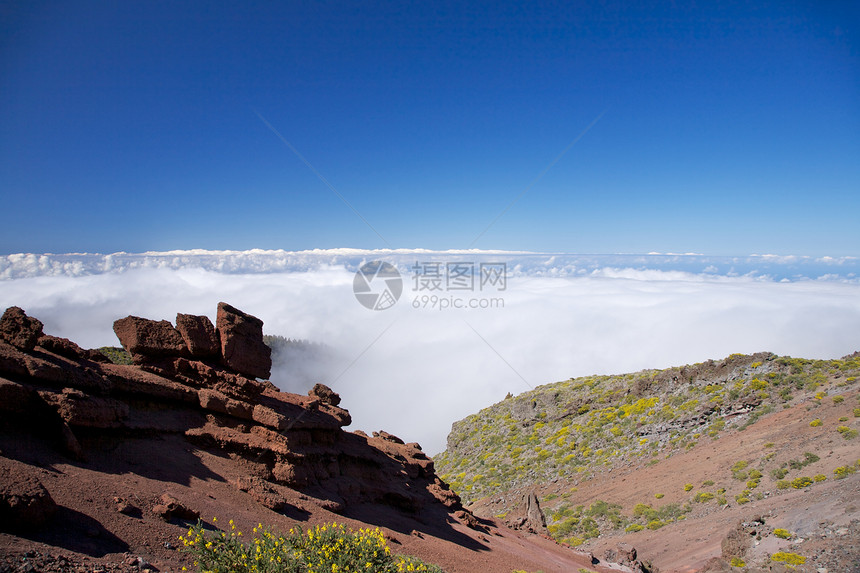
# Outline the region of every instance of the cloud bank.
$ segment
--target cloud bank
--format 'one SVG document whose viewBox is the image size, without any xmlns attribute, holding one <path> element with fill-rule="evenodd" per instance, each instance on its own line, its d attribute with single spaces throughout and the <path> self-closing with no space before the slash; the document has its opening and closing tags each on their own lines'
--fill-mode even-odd
<svg viewBox="0 0 860 573">
<path fill-rule="evenodd" d="M 295 352 L 277 365 L 272 379 L 287 390 L 305 393 L 313 380 L 328 384 L 341 394 L 354 419 L 353 428 L 390 431 L 409 441 L 419 441 L 430 454 L 442 451 L 451 423 L 492 403 L 535 386 L 582 375 L 626 372 L 695 362 L 739 352 L 767 351 L 811 358 L 835 358 L 860 349 L 860 284 L 857 258 L 755 256 L 739 257 L 664 254 L 593 256 L 474 251 L 434 252 L 422 250 L 370 251 L 339 249 L 323 251 L 183 251 L 139 254 L 17 255 L 0 256 L 0 306 L 18 305 L 44 322 L 46 332 L 70 338 L 85 347 L 119 344 L 111 329 L 114 320 L 130 314 L 173 321 L 177 312 L 204 314 L 213 319 L 217 301 L 226 301 L 265 320 L 264 332 L 326 344 L 325 357 Z M 466 291 L 416 290 L 415 266 L 430 262 L 506 264 L 506 288 Z M 403 274 L 403 295 L 389 310 L 371 311 L 358 303 L 352 291 L 355 272 L 365 261 L 391 261 Z M 493 308 L 438 309 L 442 300 L 497 300 Z"/>
</svg>

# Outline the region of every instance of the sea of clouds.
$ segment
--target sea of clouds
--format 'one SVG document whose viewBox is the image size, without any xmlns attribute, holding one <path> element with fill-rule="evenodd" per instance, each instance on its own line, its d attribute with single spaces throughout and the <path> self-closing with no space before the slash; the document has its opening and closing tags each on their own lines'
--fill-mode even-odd
<svg viewBox="0 0 860 573">
<path fill-rule="evenodd" d="M 19 306 L 45 323 L 45 332 L 69 338 L 86 347 L 119 345 L 111 327 L 114 320 L 129 315 L 174 321 L 177 312 L 214 316 L 217 303 L 223 300 L 264 320 L 264 332 L 326 345 L 309 352 L 299 349 L 277 359 L 271 379 L 285 390 L 304 393 L 316 382 L 326 383 L 340 393 L 354 420 L 352 428 L 389 431 L 409 441 L 419 441 L 431 455 L 443 450 L 450 423 L 504 398 L 544 384 L 584 375 L 628 372 L 722 358 L 732 353 L 765 351 L 810 358 L 836 358 L 860 349 L 860 259 L 762 255 L 718 257 L 693 254 L 581 255 L 486 251 L 373 250 L 334 249 L 307 251 L 187 251 L 99 254 L 21 254 L 0 256 L 0 307 Z M 395 305 L 385 310 L 368 310 L 353 296 L 355 274 L 366 262 L 379 260 L 392 264 L 401 272 L 403 292 Z M 474 285 L 446 281 L 448 264 L 475 269 Z M 481 266 L 504 269 L 504 282 L 481 284 Z M 457 303 L 493 308 L 447 308 Z M 434 268 L 442 274 L 432 281 Z"/>
</svg>

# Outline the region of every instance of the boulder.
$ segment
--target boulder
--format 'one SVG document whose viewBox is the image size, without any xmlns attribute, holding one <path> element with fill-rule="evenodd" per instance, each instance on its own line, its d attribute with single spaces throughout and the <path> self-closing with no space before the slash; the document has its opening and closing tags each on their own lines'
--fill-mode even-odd
<svg viewBox="0 0 860 573">
<path fill-rule="evenodd" d="M 46 523 L 54 513 L 57 507 L 54 501 L 36 475 L 36 471 L 22 464 L 12 463 L 7 463 L 0 464 L 0 528 L 12 531 L 23 531 L 36 529 Z"/>
<path fill-rule="evenodd" d="M 134 517 L 142 517 L 142 512 L 138 507 L 124 498 L 120 497 L 114 497 L 113 500 L 117 512 Z"/>
<path fill-rule="evenodd" d="M 617 554 L 619 558 L 619 562 L 623 564 L 632 564 L 636 562 L 637 558 L 637 550 L 631 545 L 622 541 L 617 547 Z"/>
<path fill-rule="evenodd" d="M 217 308 L 216 326 L 220 339 L 222 360 L 224 365 L 241 374 L 255 378 L 269 379 L 271 372 L 271 349 L 263 342 L 263 321 L 258 318 L 245 313 L 221 301 Z"/>
<path fill-rule="evenodd" d="M 334 406 L 338 406 L 340 404 L 341 400 L 340 396 L 329 387 L 318 382 L 308 393 L 309 396 L 318 398 L 320 402 Z"/>
<path fill-rule="evenodd" d="M 36 318 L 28 317 L 24 311 L 18 307 L 14 306 L 6 309 L 0 321 L 0 339 L 19 349 L 27 351 L 32 350 L 35 346 L 37 341 L 43 334 L 42 329 L 44 324 Z"/>
<path fill-rule="evenodd" d="M 152 511 L 164 520 L 169 521 L 174 518 L 182 520 L 197 520 L 200 516 L 199 512 L 189 508 L 183 504 L 175 497 L 165 492 L 160 498 L 159 503 L 152 507 Z"/>
<path fill-rule="evenodd" d="M 177 313 L 176 328 L 182 337 L 191 356 L 197 358 L 207 358 L 219 356 L 220 347 L 217 332 L 209 317 Z"/>
<path fill-rule="evenodd" d="M 135 362 L 140 363 L 142 357 L 151 356 L 157 357 L 166 356 L 179 356 L 187 353 L 187 348 L 183 339 L 179 332 L 166 320 L 158 321 L 132 316 L 114 321 L 113 329 L 124 348 L 132 355 Z"/>
</svg>

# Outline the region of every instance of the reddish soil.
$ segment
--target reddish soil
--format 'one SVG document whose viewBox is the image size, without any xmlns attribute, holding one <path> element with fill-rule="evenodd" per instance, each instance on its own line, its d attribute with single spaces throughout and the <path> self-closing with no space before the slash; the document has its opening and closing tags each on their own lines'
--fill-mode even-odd
<svg viewBox="0 0 860 573">
<path fill-rule="evenodd" d="M 441 566 L 450 573 L 482 571 L 510 572 L 515 569 L 551 572 L 575 571 L 584 566 L 599 572 L 609 569 L 591 565 L 589 557 L 537 536 L 527 536 L 493 524 L 485 534 L 471 529 L 452 519 L 439 523 L 432 514 L 410 517 L 384 506 L 349 507 L 344 515 L 334 514 L 316 505 L 311 497 L 296 491 L 287 501 L 297 509 L 284 514 L 265 509 L 231 483 L 248 473 L 240 460 L 194 447 L 181 436 L 161 436 L 157 439 L 103 439 L 83 444 L 89 460 L 84 463 L 71 461 L 58 454 L 52 446 L 32 436 L 7 432 L 0 435 L 1 462 L 30 465 L 60 508 L 47 528 L 28 534 L 0 533 L 0 571 L 26 571 L 25 563 L 43 563 L 36 570 L 57 571 L 140 570 L 139 563 L 148 564 L 153 571 L 179 571 L 183 565 L 192 568 L 190 557 L 176 549 L 181 546 L 178 537 L 186 531 L 188 523 L 178 520 L 168 523 L 151 512 L 161 495 L 168 492 L 190 508 L 199 511 L 203 520 L 214 528 L 233 518 L 241 531 L 248 532 L 260 521 L 284 532 L 297 525 L 304 527 L 333 520 L 354 527 L 378 526 L 383 529 L 394 552 L 414 555 Z M 131 515 L 118 512 L 114 497 L 122 497 L 141 511 Z"/>
<path fill-rule="evenodd" d="M 633 533 L 613 532 L 579 546 L 599 557 L 622 541 L 634 546 L 641 560 L 648 560 L 663 573 L 688 573 L 702 569 L 710 559 L 721 556 L 721 541 L 738 524 L 762 516 L 765 522 L 763 539 L 756 539 L 745 557 L 746 564 L 782 568 L 769 560 L 769 555 L 777 551 L 793 552 L 807 557 L 807 563 L 793 570 L 800 572 L 860 572 L 860 470 L 844 479 L 835 479 L 834 468 L 855 465 L 860 457 L 860 438 L 844 439 L 835 429 L 841 425 L 858 426 L 852 410 L 858 405 L 857 392 L 844 393 L 845 401 L 835 406 L 830 399 L 818 400 L 810 397 L 787 409 L 764 416 L 741 432 L 729 433 L 714 440 L 704 436 L 694 448 L 651 465 L 641 464 L 615 468 L 586 481 L 558 482 L 538 489 L 538 495 L 561 494 L 576 488 L 570 499 L 571 504 L 588 506 L 597 499 L 620 504 L 628 515 L 638 502 L 656 507 L 668 503 L 687 503 L 696 492 L 726 488 L 727 506 L 721 507 L 714 502 L 691 503 L 692 511 L 682 520 L 653 531 L 647 529 Z M 739 506 L 734 499 L 745 487 L 745 482 L 732 479 L 731 467 L 740 460 L 750 461 L 750 467 L 779 468 L 782 463 L 794 459 L 803 459 L 806 452 L 817 454 L 821 460 L 788 474 L 787 481 L 799 476 L 827 475 L 826 481 L 800 489 L 779 490 L 767 471 L 755 491 L 765 497 Z M 492 504 L 490 498 L 470 506 L 477 515 L 492 514 Z M 783 528 L 795 534 L 790 541 L 771 536 L 774 528 Z M 810 428 L 809 421 L 821 418 L 822 426 Z M 707 479 L 716 482 L 712 487 L 701 487 Z M 690 493 L 683 490 L 686 483 L 695 484 Z M 768 461 L 760 461 L 771 452 L 775 455 Z M 664 493 L 663 499 L 655 499 L 656 493 Z"/>
</svg>

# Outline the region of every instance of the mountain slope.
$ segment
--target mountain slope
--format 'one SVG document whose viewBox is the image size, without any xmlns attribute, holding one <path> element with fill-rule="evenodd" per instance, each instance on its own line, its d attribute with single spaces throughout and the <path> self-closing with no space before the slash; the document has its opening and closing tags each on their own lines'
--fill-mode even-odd
<svg viewBox="0 0 860 573">
<path fill-rule="evenodd" d="M 193 556 L 178 550 L 179 538 L 199 517 L 210 532 L 231 534 L 234 525 L 248 536 L 260 522 L 280 532 L 336 521 L 352 528 L 379 527 L 395 553 L 415 555 L 452 573 L 482 570 L 509 573 L 513 568 L 563 572 L 586 566 L 602 572 L 610 569 L 593 565 L 590 556 L 558 546 L 548 539 L 521 535 L 490 520 L 477 520 L 435 474 L 433 463 L 418 446 L 379 430 L 373 436 L 341 429 L 351 421 L 337 394 L 319 383 L 306 396 L 279 391 L 270 383 L 256 378 L 271 367 L 260 320 L 223 303 L 214 326 L 205 316 L 177 315 L 177 324 L 134 317 L 117 320 L 113 326 L 133 364 L 113 364 L 99 351 L 83 349 L 71 341 L 43 334 L 41 322 L 13 306 L 0 317 L 0 573 L 31 571 L 175 571 L 192 566 Z"/>
<path fill-rule="evenodd" d="M 837 522 L 850 530 L 852 520 L 860 519 L 858 508 L 824 505 L 815 510 L 816 520 L 794 522 L 791 516 L 828 498 L 856 499 L 860 458 L 858 380 L 860 357 L 857 353 L 839 360 L 807 360 L 762 353 L 750 356 L 732 355 L 724 360 L 624 375 L 585 377 L 548 385 L 504 400 L 453 425 L 446 452 L 436 457 L 436 468 L 478 515 L 504 517 L 524 491 L 537 491 L 546 513 L 550 532 L 557 540 L 599 552 L 620 540 L 633 544 L 661 570 L 694 570 L 712 556 L 763 561 L 798 538 L 816 532 L 820 522 Z M 768 552 L 722 550 L 721 543 L 740 521 L 760 516 L 770 514 L 758 535 Z M 772 534 L 783 521 L 795 528 L 786 540 Z M 697 532 L 695 540 L 681 533 Z"/>
</svg>

